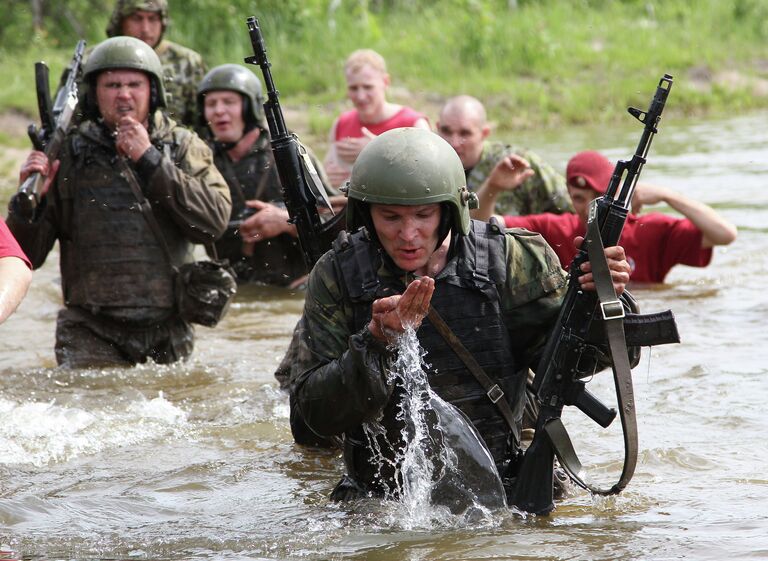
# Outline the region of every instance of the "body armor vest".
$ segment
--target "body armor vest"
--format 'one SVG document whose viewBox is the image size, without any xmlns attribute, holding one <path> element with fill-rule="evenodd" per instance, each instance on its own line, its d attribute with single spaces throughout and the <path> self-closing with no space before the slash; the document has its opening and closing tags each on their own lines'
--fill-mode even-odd
<svg viewBox="0 0 768 561">
<path fill-rule="evenodd" d="M 502 388 L 518 423 L 522 417 L 525 374 L 515 367 L 508 333 L 503 321 L 497 287 L 506 283 L 505 235 L 495 226 L 473 221 L 470 235 L 458 238 L 455 255 L 435 279 L 436 288 L 431 303 L 483 369 Z M 417 332 L 420 344 L 427 352 L 425 359 L 430 386 L 443 399 L 461 410 L 478 430 L 499 468 L 508 455 L 510 428 L 480 384 L 432 324 L 425 318 Z M 353 302 L 351 332 L 358 332 L 370 321 L 370 304 L 374 299 L 391 294 L 402 293 L 404 286 L 398 281 L 383 281 L 375 274 L 377 263 L 381 263 L 376 247 L 362 230 L 336 244 L 337 262 L 346 298 Z M 366 466 L 368 455 L 365 437 L 357 432 L 347 435 L 348 444 L 344 455 L 351 475 L 359 481 L 370 482 L 370 467 Z M 398 398 L 396 394 L 385 408 L 384 419 L 394 419 Z M 391 437 L 400 431 L 398 427 L 385 427 Z"/>
<path fill-rule="evenodd" d="M 280 285 L 286 285 L 307 272 L 303 255 L 297 238 L 285 234 L 253 244 L 253 254 L 248 256 L 243 253 L 243 241 L 236 228 L 228 228 L 224 234 L 215 244 L 218 257 L 227 259 L 235 271 L 239 280 Z M 214 154 L 214 162 L 229 186 L 232 203 L 232 219 L 237 220 L 249 216 L 245 201 L 256 199 L 268 202 L 282 204 L 281 186 L 269 145 L 267 132 L 263 132 L 250 152 L 238 162 L 232 162 L 222 148 L 216 147 Z"/>
<path fill-rule="evenodd" d="M 72 159 L 64 181 L 59 182 L 62 198 L 72 198 L 73 212 L 71 223 L 65 226 L 70 235 L 62 241 L 62 261 L 65 274 L 64 298 L 67 305 L 79 306 L 105 316 L 139 322 L 156 320 L 166 316 L 174 306 L 173 274 L 167 258 L 148 224 L 128 183 L 115 169 L 115 149 L 77 135 L 73 138 Z M 162 229 L 171 254 L 181 262 L 191 247 L 160 209 L 152 207 L 156 218 Z"/>
</svg>

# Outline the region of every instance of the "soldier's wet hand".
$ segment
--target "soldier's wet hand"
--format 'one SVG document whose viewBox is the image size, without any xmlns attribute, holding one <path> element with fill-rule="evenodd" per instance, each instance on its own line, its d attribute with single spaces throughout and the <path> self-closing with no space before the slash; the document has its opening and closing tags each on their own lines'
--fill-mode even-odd
<svg viewBox="0 0 768 561">
<path fill-rule="evenodd" d="M 368 329 L 375 338 L 384 342 L 390 343 L 409 326 L 415 328 L 419 326 L 428 312 L 434 288 L 434 279 L 427 277 L 422 277 L 411 282 L 403 294 L 379 299 L 373 302 L 372 309 L 372 318 L 369 324 Z"/>
<path fill-rule="evenodd" d="M 116 130 L 116 147 L 119 153 L 129 158 L 136 163 L 151 145 L 146 127 L 130 116 L 123 116 L 118 123 Z"/>
<path fill-rule="evenodd" d="M 631 268 L 626 258 L 625 252 L 623 246 L 614 246 L 605 248 L 604 252 L 611 275 L 613 285 L 617 295 L 621 295 L 630 279 Z M 581 270 L 583 274 L 579 276 L 579 281 L 582 289 L 589 291 L 596 291 L 591 263 L 586 262 L 581 265 Z M 577 247 L 581 247 L 584 238 L 580 236 L 576 236 L 574 242 Z"/>
<path fill-rule="evenodd" d="M 60 165 L 60 160 L 50 163 L 45 153 L 41 151 L 32 151 L 22 166 L 19 175 L 19 184 L 23 183 L 28 177 L 34 173 L 40 173 L 45 179 L 41 188 L 40 196 L 46 195 L 55 177 Z"/>
<path fill-rule="evenodd" d="M 281 208 L 269 203 L 257 200 L 250 200 L 245 203 L 250 208 L 254 208 L 257 212 L 245 220 L 240 227 L 240 234 L 244 241 L 261 241 L 273 238 L 283 233 L 288 233 L 297 237 L 297 232 L 295 226 L 289 222 L 289 215 L 286 209 Z"/>
</svg>

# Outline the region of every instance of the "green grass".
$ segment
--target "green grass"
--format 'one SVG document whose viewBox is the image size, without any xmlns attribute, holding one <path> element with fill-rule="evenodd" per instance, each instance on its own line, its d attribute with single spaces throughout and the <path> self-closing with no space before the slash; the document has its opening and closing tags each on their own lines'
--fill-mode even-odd
<svg viewBox="0 0 768 561">
<path fill-rule="evenodd" d="M 490 117 L 503 129 L 613 122 L 624 118 L 627 104 L 644 108 L 659 78 L 666 72 L 675 76 L 675 86 L 667 107 L 668 114 L 691 115 L 739 111 L 768 106 L 768 65 L 762 64 L 768 31 L 768 3 L 758 0 L 518 0 L 513 10 L 508 0 L 376 0 L 262 0 L 256 4 L 247 0 L 170 0 L 172 24 L 167 37 L 200 51 L 210 66 L 240 61 L 251 52 L 244 20 L 249 14 L 259 17 L 282 102 L 305 111 L 307 133 L 322 139 L 345 98 L 342 64 L 349 51 L 362 47 L 375 48 L 386 57 L 393 80 L 392 99 L 419 107 L 433 119 L 442 100 L 458 93 L 472 93 L 487 103 Z M 6 81 L 0 92 L 0 111 L 11 108 L 35 114 L 32 65 L 38 59 L 50 60 L 53 76 L 58 76 L 76 40 L 71 28 L 34 34 L 28 42 L 0 37 L 0 70 Z M 95 11 L 82 19 L 91 45 L 101 39 L 112 0 L 72 0 Z M 5 36 L 25 23 L 20 15 Z"/>
</svg>

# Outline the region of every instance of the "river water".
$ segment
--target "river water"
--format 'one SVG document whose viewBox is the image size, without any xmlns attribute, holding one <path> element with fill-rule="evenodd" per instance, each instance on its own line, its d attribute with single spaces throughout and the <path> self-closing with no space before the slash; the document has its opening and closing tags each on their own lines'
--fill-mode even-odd
<svg viewBox="0 0 768 561">
<path fill-rule="evenodd" d="M 56 250 L 36 274 L 31 290 L 17 313 L 0 327 L 0 541 L 11 559 L 277 559 L 399 561 L 405 560 L 642 559 L 768 559 L 768 487 L 766 442 L 768 387 L 766 316 L 768 309 L 766 232 L 768 216 L 768 114 L 757 113 L 716 121 L 662 123 L 642 179 L 668 185 L 714 206 L 740 228 L 739 238 L 731 247 L 718 249 L 708 269 L 676 267 L 663 285 L 635 288 L 644 312 L 670 308 L 676 313 L 683 344 L 646 350 L 634 374 L 641 452 L 635 476 L 625 492 L 614 498 L 592 498 L 582 491 L 563 501 L 549 518 L 526 517 L 510 512 L 476 522 L 414 520 L 397 504 L 336 505 L 327 499 L 342 470 L 337 454 L 293 446 L 289 430 L 287 401 L 272 376 L 303 304 L 302 292 L 254 287 L 242 289 L 226 319 L 215 329 L 199 328 L 195 354 L 187 364 L 123 369 L 66 371 L 56 369 L 53 353 L 55 314 L 61 303 Z M 607 131 L 587 128 L 536 134 L 513 140 L 528 145 L 561 170 L 570 154 L 587 147 L 604 151 L 612 160 L 632 155 L 641 129 L 627 116 L 628 125 Z M 622 450 L 618 423 L 605 431 L 569 407 L 564 416 L 582 460 L 596 479 L 609 483 L 621 469 Z M 591 381 L 590 388 L 610 402 L 612 376 L 603 373 Z"/>
</svg>

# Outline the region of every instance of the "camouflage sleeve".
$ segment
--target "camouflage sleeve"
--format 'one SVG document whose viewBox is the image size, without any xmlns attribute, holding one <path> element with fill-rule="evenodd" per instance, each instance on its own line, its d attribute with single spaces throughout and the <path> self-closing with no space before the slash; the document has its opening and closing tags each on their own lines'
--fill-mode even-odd
<svg viewBox="0 0 768 561">
<path fill-rule="evenodd" d="M 187 70 L 188 75 L 184 76 L 183 92 L 184 106 L 185 106 L 183 124 L 189 127 L 193 128 L 198 126 L 197 88 L 204 77 L 206 72 L 206 67 L 203 62 L 201 57 L 198 55 L 189 59 Z"/>
<path fill-rule="evenodd" d="M 302 320 L 303 324 L 299 339 L 291 391 L 303 419 L 312 430 L 322 436 L 338 435 L 375 418 L 389 399 L 390 391 L 386 383 L 385 371 L 388 358 L 386 348 L 371 337 L 366 328 L 357 333 L 351 333 L 348 328 L 349 322 L 333 264 L 333 254 L 329 251 L 317 262 L 310 275 Z"/>
<path fill-rule="evenodd" d="M 528 161 L 535 174 L 516 189 L 502 193 L 497 200 L 495 213 L 507 215 L 521 215 L 538 214 L 548 212 L 558 214 L 565 212 L 572 212 L 572 208 L 564 177 L 557 172 L 537 154 L 527 149 L 510 146 L 499 142 L 487 142 L 484 146 L 481 160 L 472 171 L 468 180 L 470 189 L 477 190 L 501 160 L 511 154 L 517 154 Z"/>
<path fill-rule="evenodd" d="M 532 366 L 558 315 L 567 286 L 567 278 L 555 253 L 539 234 L 521 229 L 509 229 L 507 233 L 507 279 L 501 295 L 502 305 L 506 326 L 510 333 L 516 357 L 524 364 Z"/>
<path fill-rule="evenodd" d="M 231 200 L 228 186 L 214 164 L 211 150 L 196 134 L 178 126 L 175 130 L 179 141 L 179 148 L 176 155 L 177 163 L 153 147 L 148 150 L 147 159 L 156 160 L 156 166 L 152 162 L 144 166 L 153 168 L 149 173 L 143 172 L 148 178 L 147 196 L 153 204 L 158 204 L 165 208 L 188 239 L 196 243 L 209 243 L 215 240 L 225 231 L 231 211 Z M 139 165 L 146 158 L 142 156 Z"/>
<path fill-rule="evenodd" d="M 526 194 L 523 198 L 524 203 L 519 213 L 520 215 L 537 214 L 548 212 L 558 214 L 574 211 L 567 191 L 565 178 L 555 170 L 537 154 L 528 150 L 521 150 L 517 153 L 528 161 L 535 174 L 519 187 Z"/>
</svg>

